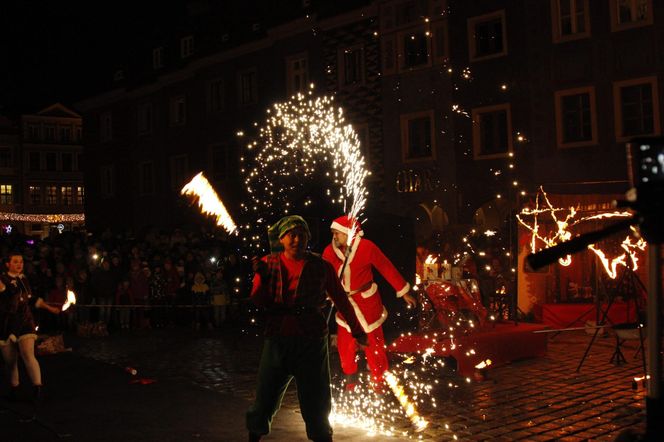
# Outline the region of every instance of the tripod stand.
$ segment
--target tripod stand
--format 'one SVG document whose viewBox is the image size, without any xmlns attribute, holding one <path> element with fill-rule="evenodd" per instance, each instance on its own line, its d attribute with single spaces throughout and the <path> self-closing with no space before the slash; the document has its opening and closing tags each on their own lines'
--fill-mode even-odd
<svg viewBox="0 0 664 442">
<path fill-rule="evenodd" d="M 606 309 L 602 311 L 602 317 L 597 326 L 580 362 L 575 372 L 579 372 L 590 350 L 603 326 L 608 322 L 611 322 L 608 317 L 609 312 L 614 303 L 615 299 L 619 296 L 627 302 L 634 301 L 636 311 L 637 325 L 639 332 L 641 347 L 643 344 L 643 337 L 641 329 L 638 325 L 641 321 L 639 302 L 639 293 L 648 293 L 645 287 L 631 267 L 625 267 L 621 275 L 613 289 L 607 289 L 604 283 L 605 293 L 609 299 Z M 625 360 L 620 349 L 620 341 L 617 337 L 616 349 L 611 358 L 611 362 L 615 361 L 616 363 L 625 362 Z M 629 321 L 629 305 L 628 303 L 627 318 Z M 645 355 L 643 355 L 643 364 L 645 370 Z"/>
</svg>

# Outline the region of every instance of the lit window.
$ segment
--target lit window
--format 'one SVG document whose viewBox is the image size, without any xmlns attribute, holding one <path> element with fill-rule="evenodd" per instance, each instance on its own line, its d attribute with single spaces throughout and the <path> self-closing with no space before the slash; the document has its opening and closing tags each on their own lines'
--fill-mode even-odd
<svg viewBox="0 0 664 442">
<path fill-rule="evenodd" d="M 46 204 L 51 205 L 57 205 L 58 190 L 57 186 L 46 186 Z"/>
<path fill-rule="evenodd" d="M 77 186 L 76 189 L 76 204 L 80 206 L 84 206 L 85 196 L 85 188 L 82 186 Z"/>
<path fill-rule="evenodd" d="M 62 205 L 65 206 L 69 206 L 73 205 L 73 187 L 71 186 L 61 186 L 61 191 Z"/>
<path fill-rule="evenodd" d="M 473 109 L 472 113 L 473 131 L 473 139 L 474 155 L 475 159 L 486 159 L 506 156 L 512 151 L 513 147 L 511 133 L 511 117 L 509 104 L 503 104 L 501 105 L 491 106 Z"/>
<path fill-rule="evenodd" d="M 42 204 L 42 196 L 41 187 L 39 186 L 29 186 L 29 192 L 30 204 L 34 206 L 37 206 Z"/>
<path fill-rule="evenodd" d="M 0 204 L 3 205 L 9 205 L 13 204 L 13 200 L 12 185 L 10 184 L 0 184 Z"/>
</svg>

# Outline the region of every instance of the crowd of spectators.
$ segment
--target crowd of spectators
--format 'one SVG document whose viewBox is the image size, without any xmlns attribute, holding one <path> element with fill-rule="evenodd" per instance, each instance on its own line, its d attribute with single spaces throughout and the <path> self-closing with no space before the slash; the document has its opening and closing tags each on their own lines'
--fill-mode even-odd
<svg viewBox="0 0 664 442">
<path fill-rule="evenodd" d="M 10 252 L 20 252 L 24 257 L 24 272 L 31 283 L 33 294 L 56 306 L 62 305 L 67 300 L 67 289 L 76 293 L 76 306 L 57 316 L 41 318 L 40 331 L 73 330 L 90 323 L 101 323 L 113 330 L 171 327 L 177 325 L 186 325 L 198 330 L 222 327 L 239 312 L 243 311 L 247 295 L 250 275 L 238 248 L 224 238 L 207 232 L 185 232 L 177 229 L 171 232 L 149 231 L 139 237 L 130 233 L 114 234 L 109 231 L 96 235 L 83 232 L 65 232 L 40 240 L 14 233 L 1 235 L 0 242 L 2 256 L 7 257 Z"/>
</svg>

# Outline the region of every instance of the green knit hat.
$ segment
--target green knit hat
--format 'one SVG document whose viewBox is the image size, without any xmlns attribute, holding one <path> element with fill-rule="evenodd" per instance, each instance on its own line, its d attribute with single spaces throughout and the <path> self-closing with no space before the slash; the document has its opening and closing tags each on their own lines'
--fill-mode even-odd
<svg viewBox="0 0 664 442">
<path fill-rule="evenodd" d="M 307 222 L 300 215 L 290 215 L 282 218 L 273 225 L 268 228 L 268 237 L 270 245 L 270 249 L 272 253 L 283 251 L 283 247 L 279 241 L 281 237 L 290 230 L 297 227 L 302 227 L 307 236 L 307 240 L 311 238 L 311 234 Z"/>
</svg>

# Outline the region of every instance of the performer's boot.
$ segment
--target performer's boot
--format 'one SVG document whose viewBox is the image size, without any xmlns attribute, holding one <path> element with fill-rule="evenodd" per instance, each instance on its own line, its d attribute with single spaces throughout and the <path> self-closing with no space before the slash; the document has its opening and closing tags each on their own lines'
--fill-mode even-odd
<svg viewBox="0 0 664 442">
<path fill-rule="evenodd" d="M 11 385 L 7 396 L 7 400 L 10 402 L 16 402 L 18 399 L 19 385 L 14 385 L 16 386 Z"/>
<path fill-rule="evenodd" d="M 42 386 L 40 385 L 34 385 L 33 388 L 33 395 L 32 397 L 33 403 L 38 404 L 41 402 L 42 398 Z"/>
<path fill-rule="evenodd" d="M 357 372 L 352 374 L 346 374 L 345 377 L 345 390 L 348 391 L 355 391 L 356 388 L 359 380 L 359 376 Z"/>
</svg>

